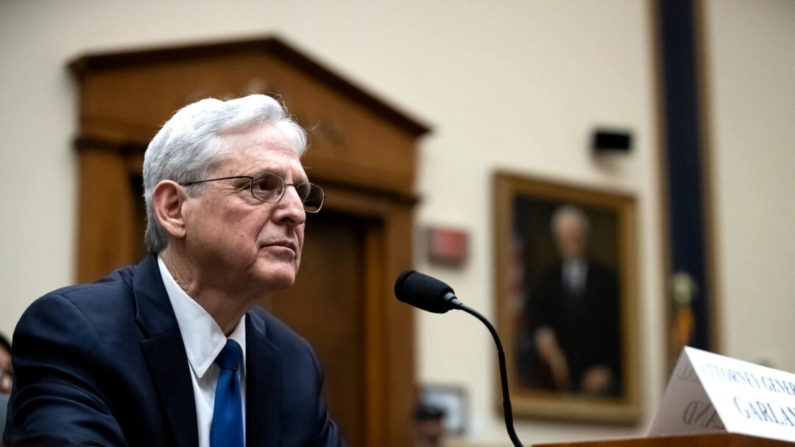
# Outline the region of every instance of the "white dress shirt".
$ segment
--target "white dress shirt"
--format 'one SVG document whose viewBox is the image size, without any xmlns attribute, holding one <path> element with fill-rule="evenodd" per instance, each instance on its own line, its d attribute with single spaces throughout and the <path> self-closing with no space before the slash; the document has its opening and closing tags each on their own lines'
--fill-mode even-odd
<svg viewBox="0 0 795 447">
<path fill-rule="evenodd" d="M 198 427 L 199 447 L 210 447 L 210 431 L 213 414 L 216 384 L 220 368 L 213 362 L 227 343 L 227 338 L 220 327 L 210 314 L 185 292 L 175 281 L 162 259 L 158 255 L 158 263 L 162 279 L 177 320 L 187 355 L 192 380 Z M 234 340 L 241 346 L 243 355 L 239 378 L 243 404 L 244 434 L 245 440 L 246 350 L 245 315 L 228 338 Z"/>
<path fill-rule="evenodd" d="M 586 283 L 588 264 L 582 261 L 564 261 L 563 266 L 563 281 L 568 290 L 577 295 L 581 294 L 584 291 Z"/>
</svg>

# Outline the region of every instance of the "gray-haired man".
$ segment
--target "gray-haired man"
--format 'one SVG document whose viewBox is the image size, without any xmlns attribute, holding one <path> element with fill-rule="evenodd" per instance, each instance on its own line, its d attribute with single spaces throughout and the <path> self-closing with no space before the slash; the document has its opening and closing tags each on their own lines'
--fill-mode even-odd
<svg viewBox="0 0 795 447">
<path fill-rule="evenodd" d="M 292 286 L 300 264 L 306 213 L 320 211 L 324 197 L 323 190 L 309 181 L 299 159 L 306 146 L 304 131 L 286 116 L 281 106 L 270 97 L 254 95 L 225 102 L 209 99 L 184 107 L 171 118 L 150 143 L 144 161 L 144 183 L 148 217 L 146 243 L 150 253 L 139 265 L 121 269 L 93 285 L 67 287 L 46 295 L 32 304 L 18 324 L 14 338 L 15 384 L 9 408 L 11 414 L 4 438 L 7 444 L 141 446 L 337 446 L 343 444 L 321 398 L 322 375 L 315 355 L 305 340 L 255 305 L 266 294 Z"/>
</svg>

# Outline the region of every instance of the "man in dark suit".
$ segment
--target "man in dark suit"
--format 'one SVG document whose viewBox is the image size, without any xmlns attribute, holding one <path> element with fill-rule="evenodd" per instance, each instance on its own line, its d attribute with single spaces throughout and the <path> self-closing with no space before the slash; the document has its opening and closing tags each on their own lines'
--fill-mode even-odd
<svg viewBox="0 0 795 447">
<path fill-rule="evenodd" d="M 344 446 L 321 398 L 322 374 L 313 351 L 302 338 L 255 304 L 266 295 L 293 285 L 300 263 L 306 213 L 319 211 L 325 194 L 309 181 L 299 159 L 306 147 L 305 134 L 271 97 L 254 95 L 230 101 L 204 100 L 179 110 L 151 141 L 144 161 L 144 183 L 148 220 L 145 240 L 150 253 L 139 265 L 123 268 L 94 284 L 68 287 L 49 293 L 32 304 L 18 323 L 14 336 L 15 379 L 4 440 L 8 445 L 195 446 Z"/>
<path fill-rule="evenodd" d="M 557 210 L 552 219 L 552 231 L 555 238 L 560 259 L 546 270 L 532 294 L 528 308 L 529 329 L 534 343 L 537 368 L 535 372 L 535 385 L 542 387 L 565 391 L 581 392 L 590 395 L 621 394 L 621 353 L 618 285 L 613 271 L 586 256 L 588 221 L 583 211 L 571 206 L 566 206 Z"/>
</svg>

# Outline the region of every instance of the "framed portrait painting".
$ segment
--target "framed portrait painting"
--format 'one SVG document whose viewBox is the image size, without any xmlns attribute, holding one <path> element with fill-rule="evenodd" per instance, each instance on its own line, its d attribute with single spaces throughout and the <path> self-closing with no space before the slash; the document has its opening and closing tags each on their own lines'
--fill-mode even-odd
<svg viewBox="0 0 795 447">
<path fill-rule="evenodd" d="M 504 341 L 513 409 L 516 416 L 630 424 L 639 421 L 641 409 L 639 383 L 637 310 L 638 304 L 637 275 L 636 210 L 635 199 L 630 195 L 563 184 L 497 172 L 494 177 L 495 229 L 495 268 L 498 327 Z"/>
</svg>

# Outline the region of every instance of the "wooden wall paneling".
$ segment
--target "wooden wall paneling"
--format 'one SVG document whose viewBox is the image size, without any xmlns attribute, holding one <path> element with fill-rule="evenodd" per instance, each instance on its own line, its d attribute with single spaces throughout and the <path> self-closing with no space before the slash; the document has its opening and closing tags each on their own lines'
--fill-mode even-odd
<svg viewBox="0 0 795 447">
<path fill-rule="evenodd" d="M 412 267 L 411 248 L 406 246 L 413 246 L 413 213 L 408 209 L 394 213 L 389 220 L 387 228 L 387 251 L 392 254 L 390 261 L 386 269 L 388 280 L 384 287 L 384 294 L 388 297 L 386 314 L 389 320 L 387 324 L 388 337 L 389 363 L 388 388 L 394 391 L 389 395 L 392 399 L 391 406 L 390 420 L 393 424 L 391 432 L 396 440 L 391 443 L 393 447 L 409 445 L 412 428 L 412 410 L 418 396 L 414 375 L 414 308 L 399 301 L 395 298 L 393 290 L 395 280 L 400 273 Z"/>
<path fill-rule="evenodd" d="M 186 60 L 155 64 L 148 64 L 120 69 L 113 69 L 93 73 L 84 80 L 85 90 L 83 108 L 80 113 L 86 122 L 111 129 L 121 128 L 128 132 L 135 131 L 153 136 L 162 123 L 169 119 L 175 111 L 185 105 L 207 97 L 228 98 L 238 97 L 249 93 L 247 86 L 251 80 L 259 78 L 270 69 L 265 59 L 257 55 L 231 55 L 216 57 L 212 59 Z"/>
<path fill-rule="evenodd" d="M 130 262 L 134 250 L 133 231 L 133 199 L 129 184 L 129 176 L 124 157 L 120 154 L 106 150 L 87 147 L 82 149 L 79 158 L 80 182 L 79 212 L 81 216 L 91 216 L 91 219 L 80 219 L 78 227 L 78 282 L 91 281 L 108 273 L 109 266 L 120 266 Z"/>
<path fill-rule="evenodd" d="M 378 229 L 369 233 L 368 250 L 374 257 L 368 257 L 368 315 L 374 320 L 368 320 L 366 337 L 368 352 L 374 356 L 368 358 L 368 408 L 384 416 L 368 421 L 368 445 L 379 445 L 393 447 L 400 447 L 412 444 L 412 410 L 418 396 L 414 375 L 415 364 L 414 349 L 414 309 L 396 299 L 393 290 L 394 280 L 403 271 L 412 267 L 413 207 L 417 199 L 401 196 L 385 196 L 379 193 L 324 182 L 329 209 L 371 218 L 384 223 Z M 378 259 L 384 260 L 378 273 Z M 376 254 L 380 247 L 381 255 Z"/>
<path fill-rule="evenodd" d="M 309 129 L 313 143 L 303 159 L 306 165 L 312 167 L 312 172 L 332 180 L 369 187 L 378 187 L 410 195 L 413 191 L 415 159 L 414 149 L 415 137 L 408 135 L 378 116 L 374 116 L 350 99 L 315 80 L 302 75 L 297 69 L 280 60 L 273 58 L 270 62 L 272 70 L 268 74 L 269 84 L 288 101 L 290 111 L 305 128 Z"/>
<path fill-rule="evenodd" d="M 366 234 L 365 245 L 367 264 L 365 279 L 365 316 L 366 388 L 366 410 L 368 415 L 373 415 L 366 422 L 367 445 L 388 445 L 386 422 L 389 418 L 388 399 L 387 401 L 388 389 L 383 378 L 388 375 L 388 359 L 386 342 L 385 325 L 386 318 L 385 311 L 386 303 L 382 291 L 382 287 L 386 281 L 384 270 L 387 255 L 384 250 L 384 236 L 383 225 L 373 226 Z"/>
<path fill-rule="evenodd" d="M 366 402 L 369 391 L 365 386 L 368 359 L 365 347 L 366 334 L 365 319 L 366 291 L 361 282 L 362 273 L 370 270 L 365 245 L 367 226 L 361 217 L 329 210 L 325 213 L 309 216 L 301 268 L 294 286 L 271 296 L 266 304 L 269 311 L 308 340 L 313 347 L 325 371 L 324 389 L 329 409 L 341 432 L 352 446 L 372 445 L 366 442 L 366 423 L 369 419 Z"/>
</svg>

